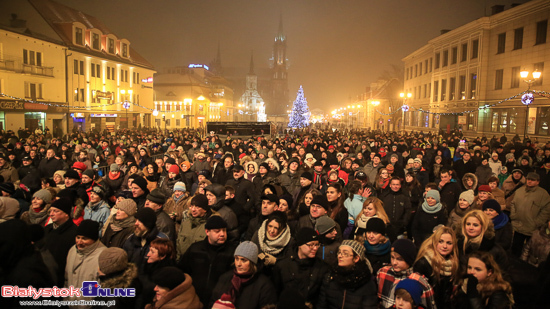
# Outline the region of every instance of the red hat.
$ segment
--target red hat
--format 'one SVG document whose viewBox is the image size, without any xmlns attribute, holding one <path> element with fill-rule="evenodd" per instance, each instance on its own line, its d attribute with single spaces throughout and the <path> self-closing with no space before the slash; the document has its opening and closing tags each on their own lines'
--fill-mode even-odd
<svg viewBox="0 0 550 309">
<path fill-rule="evenodd" d="M 491 193 L 492 191 L 491 187 L 488 185 L 482 185 L 478 188 L 478 192 L 487 192 Z"/>
<path fill-rule="evenodd" d="M 239 155 L 239 159 L 241 159 L 246 156 L 246 153 L 242 153 Z"/>
<path fill-rule="evenodd" d="M 88 168 L 87 167 L 84 163 L 78 161 L 76 162 L 72 165 L 72 168 L 74 168 L 78 169 L 82 171 L 84 171 Z"/>
<path fill-rule="evenodd" d="M 169 169 L 168 172 L 175 173 L 177 174 L 180 173 L 180 169 L 177 165 L 173 164 Z"/>
<path fill-rule="evenodd" d="M 330 145 L 329 144 L 328 149 L 334 149 L 335 148 L 334 145 Z"/>
</svg>

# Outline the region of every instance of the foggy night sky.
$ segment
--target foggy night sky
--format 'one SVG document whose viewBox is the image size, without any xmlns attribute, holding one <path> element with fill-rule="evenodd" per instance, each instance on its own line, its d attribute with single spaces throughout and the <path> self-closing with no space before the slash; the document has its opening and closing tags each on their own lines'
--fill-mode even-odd
<svg viewBox="0 0 550 309">
<path fill-rule="evenodd" d="M 266 0 L 53 0 L 99 18 L 117 37 L 127 38 L 134 49 L 154 65 L 157 71 L 169 66 L 185 66 L 191 63 L 207 64 L 216 57 L 217 46 L 220 42 L 222 67 L 248 67 L 252 49 L 256 68 L 268 68 L 274 41 L 278 28 L 280 13 L 283 17 L 284 33 L 287 39 L 287 57 L 289 61 L 289 98 L 294 101 L 299 85 L 303 85 L 310 108 L 329 109 L 347 104 L 350 96 L 354 98 L 365 91 L 365 87 L 376 81 L 379 76 L 393 64 L 402 66 L 401 59 L 439 35 L 441 29 L 453 29 L 483 16 L 495 4 L 504 4 L 508 10 L 511 3 L 525 1 L 462 0 Z"/>
</svg>

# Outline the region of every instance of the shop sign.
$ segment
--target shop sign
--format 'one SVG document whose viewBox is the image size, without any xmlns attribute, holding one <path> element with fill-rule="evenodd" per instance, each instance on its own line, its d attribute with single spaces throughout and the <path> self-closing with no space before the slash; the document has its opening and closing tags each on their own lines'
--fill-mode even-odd
<svg viewBox="0 0 550 309">
<path fill-rule="evenodd" d="M 20 101 L 6 100 L 0 100 L 0 109 L 21 109 L 21 110 L 25 109 L 24 102 Z"/>
<path fill-rule="evenodd" d="M 458 124 L 461 125 L 466 125 L 467 123 L 467 117 L 465 116 L 458 116 Z"/>
<path fill-rule="evenodd" d="M 31 103 L 24 103 L 24 107 L 25 109 L 34 110 L 48 110 L 48 106 L 43 104 Z"/>
<path fill-rule="evenodd" d="M 83 118 L 85 117 L 84 114 L 85 113 L 71 113 L 71 117 L 74 118 Z"/>
<path fill-rule="evenodd" d="M 90 115 L 91 117 L 100 118 L 117 117 L 117 114 L 100 114 L 93 113 Z"/>
<path fill-rule="evenodd" d="M 112 92 L 106 92 L 96 91 L 96 98 L 100 99 L 104 99 L 111 100 L 113 95 Z"/>
</svg>

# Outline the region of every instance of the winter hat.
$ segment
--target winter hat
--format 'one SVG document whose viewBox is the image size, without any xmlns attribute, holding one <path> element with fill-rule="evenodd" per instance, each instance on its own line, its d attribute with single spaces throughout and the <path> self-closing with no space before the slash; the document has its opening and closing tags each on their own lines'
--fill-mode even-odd
<svg viewBox="0 0 550 309">
<path fill-rule="evenodd" d="M 524 174 L 523 170 L 517 168 L 512 170 L 512 174 L 517 172 L 523 175 L 524 175 Z"/>
<path fill-rule="evenodd" d="M 440 156 L 436 156 L 435 159 L 435 161 L 439 160 L 437 159 L 442 160 L 442 157 Z"/>
<path fill-rule="evenodd" d="M 15 187 L 13 183 L 9 182 L 5 182 L 0 184 L 0 191 L 6 192 L 7 193 L 11 195 L 13 195 L 15 192 Z"/>
<path fill-rule="evenodd" d="M 540 175 L 534 172 L 529 172 L 526 177 L 526 179 L 531 180 L 540 181 Z"/>
<path fill-rule="evenodd" d="M 59 170 L 54 173 L 54 176 L 57 175 L 58 175 L 62 178 L 64 178 L 66 173 L 67 172 L 63 170 Z"/>
<path fill-rule="evenodd" d="M 172 165 L 176 164 L 176 163 L 175 159 L 170 157 L 171 158 L 166 159 L 165 164 L 172 164 Z"/>
<path fill-rule="evenodd" d="M 398 159 L 399 158 L 397 154 L 395 153 L 393 153 L 390 157 L 390 159 L 394 157 Z"/>
<path fill-rule="evenodd" d="M 392 173 L 394 170 L 394 166 L 391 164 L 389 164 L 385 167 L 387 171 L 391 171 Z"/>
<path fill-rule="evenodd" d="M 392 250 L 400 255 L 404 260 L 410 267 L 413 265 L 416 258 L 417 253 L 417 249 L 413 242 L 411 240 L 407 239 L 397 239 L 392 245 Z"/>
<path fill-rule="evenodd" d="M 73 203 L 72 203 L 70 198 L 66 197 L 61 197 L 53 202 L 51 205 L 51 207 L 56 208 L 64 212 L 69 215 L 70 215 L 73 207 Z"/>
<path fill-rule="evenodd" d="M 156 188 L 150 192 L 146 197 L 146 199 L 150 201 L 159 205 L 163 205 L 165 203 L 166 197 L 162 191 L 160 189 Z"/>
<path fill-rule="evenodd" d="M 427 197 L 431 197 L 434 198 L 437 202 L 438 204 L 440 201 L 440 194 L 438 190 L 429 190 L 426 195 L 426 199 Z"/>
<path fill-rule="evenodd" d="M 178 174 L 180 173 L 180 169 L 176 164 L 172 164 L 174 165 L 171 165 L 168 171 L 168 172 Z"/>
<path fill-rule="evenodd" d="M 256 244 L 250 241 L 245 241 L 241 243 L 238 246 L 235 251 L 234 256 L 240 256 L 245 258 L 249 260 L 254 264 L 257 264 L 258 260 L 258 248 Z"/>
<path fill-rule="evenodd" d="M 117 204 L 116 207 L 117 208 L 123 211 L 129 216 L 133 216 L 136 214 L 137 210 L 137 205 L 134 200 L 130 199 L 124 199 Z"/>
<path fill-rule="evenodd" d="M 181 191 L 186 192 L 186 187 L 185 183 L 181 182 L 177 182 L 174 186 L 173 190 L 174 192 L 177 191 Z"/>
<path fill-rule="evenodd" d="M 118 247 L 109 247 L 102 251 L 98 258 L 98 262 L 99 270 L 106 275 L 109 275 L 115 273 L 120 272 L 126 269 L 128 262 L 128 257 L 126 251 Z"/>
<path fill-rule="evenodd" d="M 113 163 L 110 166 L 110 171 L 113 172 L 118 172 L 120 169 L 118 165 L 119 164 Z"/>
<path fill-rule="evenodd" d="M 374 217 L 369 219 L 366 225 L 366 231 L 369 232 L 369 231 L 378 233 L 384 235 L 385 235 L 386 231 L 386 225 L 382 219 L 380 218 Z"/>
<path fill-rule="evenodd" d="M 181 163 L 181 165 L 185 165 L 187 168 L 187 170 L 189 170 L 191 166 L 190 162 L 189 161 L 185 161 Z"/>
<path fill-rule="evenodd" d="M 199 195 L 194 196 L 191 201 L 191 205 L 193 205 L 202 208 L 207 211 L 209 210 L 208 201 L 208 200 L 205 195 L 201 194 L 197 194 Z"/>
<path fill-rule="evenodd" d="M 422 164 L 422 160 L 418 158 L 415 158 L 413 161 L 413 163 L 417 163 Z"/>
<path fill-rule="evenodd" d="M 79 161 L 75 162 L 72 166 L 73 170 L 75 168 L 81 170 L 81 171 L 85 171 L 87 168 L 86 164 L 85 164 L 82 162 Z"/>
<path fill-rule="evenodd" d="M 155 273 L 154 273 L 152 277 L 152 281 L 157 285 L 161 287 L 167 288 L 170 290 L 172 290 L 181 284 L 186 280 L 186 276 L 184 272 L 182 272 L 179 268 L 172 266 L 168 266 L 162 268 Z"/>
<path fill-rule="evenodd" d="M 75 179 L 80 180 L 80 175 L 75 170 L 71 169 L 70 169 L 65 173 L 64 178 Z"/>
<path fill-rule="evenodd" d="M 348 246 L 349 247 L 359 256 L 361 260 L 365 260 L 365 249 L 364 245 L 355 240 L 351 240 L 347 239 L 341 243 L 340 247 L 344 246 Z"/>
<path fill-rule="evenodd" d="M 413 299 L 414 303 L 415 306 L 421 305 L 421 299 L 423 292 L 423 288 L 420 282 L 416 280 L 407 278 L 407 279 L 402 280 L 396 285 L 395 290 L 396 291 L 400 289 L 403 289 L 408 292 L 412 299 Z"/>
<path fill-rule="evenodd" d="M 150 230 L 154 229 L 156 225 L 156 215 L 154 210 L 150 208 L 146 207 L 145 207 L 137 211 L 137 212 L 134 217 L 141 222 L 144 226 Z"/>
<path fill-rule="evenodd" d="M 267 170 L 269 171 L 270 170 L 269 165 L 270 164 L 263 162 L 265 163 L 261 163 L 259 166 L 259 167 L 263 167 Z"/>
<path fill-rule="evenodd" d="M 296 244 L 297 246 L 301 246 L 308 243 L 312 241 L 318 241 L 318 233 L 312 228 L 308 227 L 304 227 L 299 230 L 297 235 L 296 236 Z"/>
<path fill-rule="evenodd" d="M 495 199 L 487 199 L 482 205 L 482 210 L 484 211 L 487 209 L 492 209 L 496 211 L 496 212 L 500 214 L 502 213 L 501 206 Z"/>
<path fill-rule="evenodd" d="M 302 178 L 304 178 L 308 180 L 313 181 L 313 175 L 309 172 L 305 171 L 307 172 L 303 172 L 300 176 Z"/>
<path fill-rule="evenodd" d="M 291 195 L 289 194 L 285 194 L 281 196 L 280 195 L 279 201 L 282 199 L 286 201 L 288 205 L 289 209 L 293 209 L 293 199 Z M 280 202 L 279 203 L 280 206 Z"/>
<path fill-rule="evenodd" d="M 492 191 L 491 187 L 488 185 L 481 185 L 480 187 L 479 185 L 478 192 L 487 192 L 491 193 Z"/>
<path fill-rule="evenodd" d="M 411 159 L 408 159 L 407 163 L 408 165 L 412 165 L 414 163 L 414 159 L 410 158 Z"/>
<path fill-rule="evenodd" d="M 472 205 L 474 200 L 474 191 L 470 189 L 470 190 L 465 191 L 460 194 L 459 199 L 463 199 L 467 201 L 469 205 Z"/>
<path fill-rule="evenodd" d="M 76 230 L 76 235 L 79 236 L 83 236 L 95 240 L 93 241 L 97 241 L 99 237 L 99 234 L 100 226 L 98 222 L 88 219 L 82 221 Z"/>
<path fill-rule="evenodd" d="M 317 161 L 313 164 L 313 167 L 319 166 L 323 166 L 323 164 L 321 160 Z"/>
<path fill-rule="evenodd" d="M 98 186 L 95 186 L 92 188 L 92 192 L 96 194 L 102 199 L 104 199 L 105 195 L 105 191 L 102 188 Z"/>
<path fill-rule="evenodd" d="M 515 158 L 513 153 L 509 153 L 505 155 L 506 159 L 507 160 L 513 159 Z"/>
<path fill-rule="evenodd" d="M 145 192 L 146 194 L 150 192 L 149 191 L 147 187 L 147 183 L 146 179 L 140 176 L 136 176 L 133 181 L 132 184 L 136 184 L 139 188 Z"/>
<path fill-rule="evenodd" d="M 311 205 L 315 204 L 320 206 L 324 208 L 324 209 L 328 211 L 329 208 L 328 201 L 325 195 L 323 194 L 319 194 L 321 195 L 316 195 L 313 199 L 311 203 Z"/>
<path fill-rule="evenodd" d="M 51 202 L 52 198 L 52 196 L 49 190 L 45 189 L 42 189 L 34 193 L 33 198 L 36 197 L 41 199 L 47 204 L 49 204 Z"/>
<path fill-rule="evenodd" d="M 279 205 L 279 197 L 277 195 L 273 194 L 266 194 L 261 196 L 261 201 L 266 200 L 270 201 L 268 202 L 273 202 L 277 204 L 275 205 Z"/>
<path fill-rule="evenodd" d="M 211 230 L 214 229 L 223 229 L 228 227 L 227 223 L 226 222 L 221 216 L 217 215 L 213 215 L 206 221 L 205 225 L 205 229 Z"/>
</svg>

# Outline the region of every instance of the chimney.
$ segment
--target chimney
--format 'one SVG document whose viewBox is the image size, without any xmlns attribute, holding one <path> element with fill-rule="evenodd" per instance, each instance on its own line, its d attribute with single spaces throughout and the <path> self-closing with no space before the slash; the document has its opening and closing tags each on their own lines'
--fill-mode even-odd
<svg viewBox="0 0 550 309">
<path fill-rule="evenodd" d="M 18 18 L 17 14 L 13 14 L 12 12 L 11 16 L 12 18 L 10 21 L 10 27 L 15 28 L 26 28 L 26 20 L 18 19 L 17 16 Z"/>
<path fill-rule="evenodd" d="M 450 29 L 443 29 L 441 30 L 440 31 L 441 36 L 442 35 L 447 33 L 451 31 Z"/>
<path fill-rule="evenodd" d="M 506 6 L 503 5 L 495 5 L 491 7 L 491 15 L 494 15 L 504 11 L 504 7 Z"/>
</svg>

